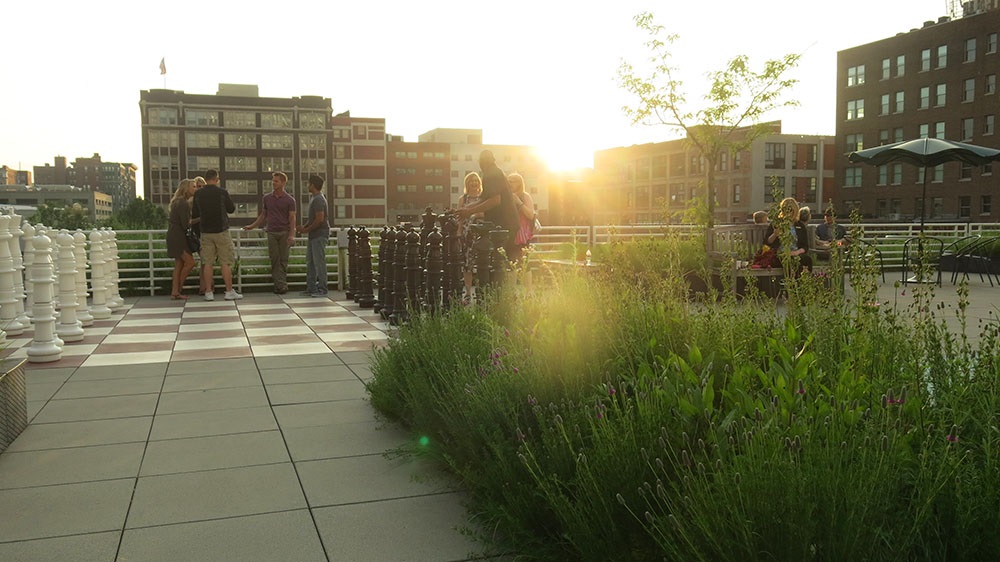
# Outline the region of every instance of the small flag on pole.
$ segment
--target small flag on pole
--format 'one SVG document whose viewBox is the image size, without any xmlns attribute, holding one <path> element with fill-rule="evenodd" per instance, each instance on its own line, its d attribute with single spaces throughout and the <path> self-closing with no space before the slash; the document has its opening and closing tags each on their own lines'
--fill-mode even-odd
<svg viewBox="0 0 1000 562">
<path fill-rule="evenodd" d="M 159 66 L 161 76 L 166 74 L 165 56 L 163 59 L 162 57 Z"/>
</svg>

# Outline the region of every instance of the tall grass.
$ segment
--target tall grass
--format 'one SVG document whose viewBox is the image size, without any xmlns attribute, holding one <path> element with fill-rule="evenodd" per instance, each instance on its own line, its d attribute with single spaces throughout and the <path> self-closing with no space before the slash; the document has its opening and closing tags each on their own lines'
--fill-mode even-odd
<svg viewBox="0 0 1000 562">
<path fill-rule="evenodd" d="M 991 530 L 1000 526 L 998 340 L 996 327 L 987 328 L 974 346 L 963 334 L 949 333 L 927 296 L 903 311 L 877 301 L 864 264 L 852 264 L 853 300 L 829 280 L 807 276 L 788 282 L 785 304 L 720 295 L 690 300 L 678 243 L 667 240 L 659 247 L 620 247 L 606 255 L 614 276 L 558 276 L 549 287 L 507 288 L 482 307 L 467 307 L 437 316 L 417 316 L 375 357 L 369 389 L 374 407 L 428 439 L 419 452 L 441 460 L 460 478 L 470 495 L 470 518 L 488 549 L 515 553 L 521 560 L 831 560 L 989 560 L 1000 556 L 1000 540 Z M 657 267 L 644 270 L 634 256 L 646 254 Z"/>
</svg>

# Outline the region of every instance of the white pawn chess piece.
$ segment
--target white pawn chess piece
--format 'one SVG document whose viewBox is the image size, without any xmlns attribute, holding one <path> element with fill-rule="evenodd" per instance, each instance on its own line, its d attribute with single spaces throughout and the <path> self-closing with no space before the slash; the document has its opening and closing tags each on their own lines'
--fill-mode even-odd
<svg viewBox="0 0 1000 562">
<path fill-rule="evenodd" d="M 107 293 L 107 287 L 105 277 L 104 247 L 102 234 L 97 230 L 92 230 L 90 236 L 91 248 L 90 252 L 91 274 L 91 289 L 92 297 L 91 314 L 95 320 L 107 319 L 111 317 L 112 311 L 107 305 L 106 297 Z"/>
<path fill-rule="evenodd" d="M 52 298 L 53 283 L 52 278 L 51 241 L 47 236 L 40 235 L 33 237 L 33 247 L 35 252 L 30 271 L 30 278 L 34 286 L 32 310 L 35 325 L 33 341 L 27 351 L 28 362 L 51 362 L 61 359 L 62 349 L 54 332 L 55 322 Z"/>
<path fill-rule="evenodd" d="M 75 282 L 77 305 L 77 318 L 83 327 L 87 327 L 93 325 L 94 318 L 91 314 L 88 304 L 88 295 L 86 269 L 87 269 L 86 248 L 87 237 L 82 231 L 78 230 L 73 234 L 74 242 L 74 251 L 76 259 L 76 284 Z"/>
<path fill-rule="evenodd" d="M 116 310 L 125 305 L 125 301 L 120 292 L 119 259 L 120 261 L 119 250 L 117 240 L 117 232 L 110 228 L 108 232 L 110 239 L 112 261 L 112 265 L 110 271 L 111 280 L 109 297 L 117 304 L 112 308 Z"/>
<path fill-rule="evenodd" d="M 34 254 L 34 239 L 36 232 L 34 226 L 27 222 L 23 229 L 23 238 L 24 243 L 23 258 L 25 293 L 25 314 L 33 323 L 33 296 L 34 284 L 32 280 L 31 270 Z"/>
<path fill-rule="evenodd" d="M 24 327 L 17 321 L 17 301 L 15 296 L 14 265 L 8 240 L 12 237 L 9 230 L 9 225 L 11 221 L 11 217 L 7 215 L 0 215 L 0 328 L 8 335 L 22 335 Z"/>
<path fill-rule="evenodd" d="M 59 269 L 58 280 L 60 311 L 58 324 L 55 331 L 58 337 L 65 342 L 72 342 L 81 341 L 84 337 L 84 331 L 81 322 L 77 319 L 76 283 L 77 275 L 74 237 L 67 232 L 63 231 L 57 236 Z"/>
<path fill-rule="evenodd" d="M 14 274 L 14 295 L 17 300 L 17 319 L 22 328 L 27 328 L 31 326 L 30 318 L 26 315 L 25 296 L 25 270 L 23 262 L 22 248 L 21 243 L 23 232 L 21 228 L 23 218 L 15 213 L 11 215 L 10 232 L 12 236 L 9 242 L 10 251 L 13 259 L 15 273 Z"/>
<path fill-rule="evenodd" d="M 114 312 L 118 310 L 121 306 L 114 296 L 115 285 L 114 274 L 117 265 L 112 235 L 110 229 L 104 228 L 100 230 L 102 236 L 103 248 L 104 270 L 104 276 L 106 289 L 105 298 L 107 307 Z"/>
</svg>

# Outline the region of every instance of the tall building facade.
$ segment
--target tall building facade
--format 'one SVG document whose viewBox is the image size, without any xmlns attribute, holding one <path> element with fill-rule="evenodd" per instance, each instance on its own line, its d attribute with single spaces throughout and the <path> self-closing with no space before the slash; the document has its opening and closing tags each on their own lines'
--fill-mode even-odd
<svg viewBox="0 0 1000 562">
<path fill-rule="evenodd" d="M 67 157 L 59 156 L 54 157 L 54 165 L 35 166 L 35 185 L 41 186 L 50 185 L 69 185 L 86 190 L 97 191 L 111 195 L 114 203 L 113 211 L 120 210 L 129 204 L 136 197 L 136 179 L 137 167 L 131 163 L 109 162 L 103 160 L 99 153 L 95 153 L 90 157 L 78 157 L 71 164 L 67 164 Z M 31 184 L 31 172 L 25 172 L 26 182 L 17 182 L 23 185 Z"/>
<path fill-rule="evenodd" d="M 649 224 L 686 221 L 685 212 L 693 201 L 703 198 L 707 164 L 699 151 L 684 138 L 669 141 L 602 150 L 595 154 L 594 178 L 590 204 L 595 224 Z M 747 150 L 721 156 L 714 174 L 716 201 L 714 220 L 718 223 L 740 223 L 748 221 L 754 211 L 768 208 L 775 194 L 795 197 L 800 203 L 816 208 L 827 201 L 834 177 L 833 165 L 834 155 L 833 138 L 828 136 L 781 134 L 781 122 L 768 123 L 772 132 L 754 140 Z"/>
<path fill-rule="evenodd" d="M 334 116 L 331 121 L 333 158 L 332 193 L 335 197 L 330 197 L 331 224 L 338 226 L 354 225 L 381 226 L 386 223 L 386 146 L 387 142 L 385 118 L 351 117 L 348 112 Z"/>
<path fill-rule="evenodd" d="M 140 92 L 140 110 L 142 131 L 144 198 L 165 208 L 181 179 L 202 175 L 207 169 L 216 169 L 237 206 L 232 223 L 236 225 L 248 224 L 256 218 L 261 197 L 271 191 L 271 173 L 281 171 L 288 175 L 287 191 L 301 204 L 308 201 L 307 182 L 310 175 L 315 174 L 325 178 L 328 201 L 335 205 L 329 185 L 334 175 L 334 132 L 331 99 L 315 96 L 285 98 L 261 97 L 255 85 L 220 84 L 216 95 L 191 94 L 170 90 L 149 90 Z"/>
<path fill-rule="evenodd" d="M 836 164 L 835 198 L 844 209 L 857 208 L 864 218 L 888 221 L 918 221 L 922 211 L 923 170 L 908 164 L 892 164 L 876 167 L 850 163 L 843 155 L 858 150 L 904 140 L 933 137 L 1000 148 L 995 122 L 1000 111 L 997 90 L 997 77 L 1000 72 L 998 41 L 1000 14 L 996 2 L 965 2 L 964 17 L 953 20 L 947 17 L 924 23 L 922 27 L 884 39 L 838 52 L 837 73 L 837 114 L 836 145 L 840 154 Z M 929 171 L 926 217 L 931 220 L 995 221 L 1000 215 L 1000 210 L 992 207 L 1000 182 L 1000 163 L 979 168 L 950 162 Z"/>
<path fill-rule="evenodd" d="M 409 222 L 416 222 L 427 207 L 431 207 L 438 214 L 451 206 L 450 185 L 450 144 L 442 142 L 406 142 L 392 138 L 387 144 L 387 193 L 386 197 L 387 223 L 394 224 Z"/>
</svg>

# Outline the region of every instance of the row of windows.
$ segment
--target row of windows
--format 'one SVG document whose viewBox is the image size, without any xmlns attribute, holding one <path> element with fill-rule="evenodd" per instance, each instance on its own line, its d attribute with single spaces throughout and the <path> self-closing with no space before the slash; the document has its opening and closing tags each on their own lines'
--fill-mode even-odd
<svg viewBox="0 0 1000 562">
<path fill-rule="evenodd" d="M 905 108 L 905 91 L 898 91 L 893 94 L 885 93 L 881 95 L 879 115 L 887 115 L 891 113 L 902 113 Z M 852 120 L 864 119 L 864 113 L 865 99 L 848 100 L 846 110 L 846 120 Z M 977 83 L 977 78 L 967 78 L 962 81 L 961 102 L 972 102 L 976 99 Z M 945 107 L 947 100 L 947 83 L 933 85 L 933 107 Z M 919 91 L 918 104 L 917 109 L 929 109 L 932 104 L 932 86 L 922 86 Z M 997 78 L 994 73 L 983 77 L 982 82 L 982 94 L 987 95 L 994 95 L 997 91 Z"/>
<path fill-rule="evenodd" d="M 402 193 L 416 193 L 418 190 L 418 186 L 413 184 L 399 184 L 397 187 L 397 192 Z M 422 191 L 429 193 L 444 193 L 444 185 L 431 185 L 430 184 L 422 186 Z M 344 186 L 337 186 L 342 188 Z"/>
<path fill-rule="evenodd" d="M 901 218 L 903 211 L 901 198 L 892 198 L 890 199 L 877 199 L 875 206 L 875 218 L 882 218 L 897 219 Z M 969 218 L 972 214 L 972 196 L 960 196 L 957 198 L 958 218 Z M 938 218 L 943 217 L 944 197 L 934 197 L 930 199 L 929 218 Z M 979 215 L 988 215 L 992 214 L 992 195 L 982 195 L 979 199 Z M 914 216 L 919 216 L 922 212 L 924 198 L 915 198 L 913 209 Z M 860 201 L 845 201 L 846 206 L 860 208 Z"/>
<path fill-rule="evenodd" d="M 894 185 L 901 185 L 903 181 L 903 164 L 889 164 L 878 167 L 877 186 Z M 844 188 L 861 187 L 864 167 L 860 166 L 849 166 L 845 170 Z M 944 181 L 944 164 L 932 168 L 932 176 L 928 178 L 931 182 L 940 183 Z M 970 180 L 973 176 L 973 166 L 962 163 L 960 170 L 960 180 Z M 916 168 L 916 184 L 923 184 L 926 168 Z M 980 167 L 980 176 L 992 176 L 992 165 L 988 164 Z"/>
<path fill-rule="evenodd" d="M 965 141 L 972 140 L 976 133 L 985 136 L 995 135 L 995 125 L 996 117 L 993 113 L 980 118 L 966 117 L 961 118 L 958 123 L 961 140 Z M 931 130 L 933 124 L 933 137 L 938 138 L 946 138 L 946 122 L 927 123 L 918 125 L 918 138 L 926 138 L 931 136 Z M 893 142 L 900 142 L 904 140 L 903 127 L 898 127 L 891 129 L 880 129 L 879 134 L 879 146 Z M 854 133 L 845 135 L 845 153 L 865 149 L 864 133 Z"/>
<path fill-rule="evenodd" d="M 293 150 L 293 134 L 285 134 L 225 133 L 222 137 L 224 145 L 220 145 L 220 135 L 215 133 L 196 132 L 186 131 L 185 136 L 185 145 L 190 148 L 219 148 L 223 146 L 228 149 L 258 149 L 258 141 L 261 149 L 270 149 Z M 149 134 L 149 143 L 151 147 L 160 147 L 177 148 L 179 141 L 179 131 L 151 130 Z M 299 140 L 300 150 L 326 150 L 327 141 L 326 134 L 299 134 Z M 341 149 L 340 154 L 344 153 L 344 147 L 336 147 Z"/>
<path fill-rule="evenodd" d="M 920 71 L 925 72 L 931 70 L 933 61 L 935 69 L 946 68 L 948 63 L 948 45 L 939 45 L 935 49 L 927 48 L 920 51 Z M 905 75 L 906 70 L 906 55 L 901 54 L 881 60 L 881 79 L 886 80 L 892 77 L 901 77 Z M 865 64 L 847 68 L 847 88 L 865 84 L 866 78 Z M 968 63 L 976 60 L 980 43 L 978 38 L 968 38 L 963 41 L 962 61 Z M 993 32 L 986 35 L 982 43 L 983 53 L 988 54 L 996 54 L 998 47 L 998 32 Z"/>
<path fill-rule="evenodd" d="M 289 112 L 216 111 L 187 109 L 184 113 L 183 124 L 187 126 L 210 127 L 224 126 L 230 128 L 257 128 L 259 119 L 259 127 L 267 129 L 282 129 L 293 128 L 293 114 Z M 176 125 L 181 122 L 178 118 L 178 109 L 174 108 L 155 107 L 148 110 L 148 123 L 154 125 Z M 327 114 L 319 112 L 298 112 L 298 126 L 302 129 L 326 129 Z"/>
<path fill-rule="evenodd" d="M 395 151 L 394 154 L 395 158 L 400 159 L 416 159 L 418 153 L 414 151 Z M 444 152 L 421 152 L 421 158 L 426 159 L 433 159 L 431 158 L 442 159 L 446 158 Z M 457 155 L 452 159 L 457 161 Z M 471 156 L 468 157 L 471 161 Z"/>
</svg>

